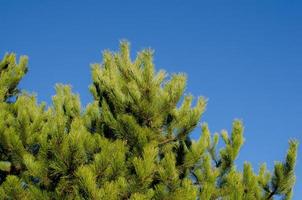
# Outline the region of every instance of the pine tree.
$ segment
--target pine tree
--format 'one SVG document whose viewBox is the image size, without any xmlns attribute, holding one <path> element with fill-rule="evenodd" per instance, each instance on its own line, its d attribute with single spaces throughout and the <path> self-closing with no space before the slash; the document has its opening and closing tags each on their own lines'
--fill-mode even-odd
<svg viewBox="0 0 302 200">
<path fill-rule="evenodd" d="M 236 169 L 235 161 L 244 142 L 242 121 L 236 119 L 229 134 L 225 129 L 220 133 L 211 134 L 207 124 L 201 124 L 201 134 L 199 140 L 192 140 L 189 135 L 198 124 L 206 106 L 206 99 L 199 97 L 193 106 L 193 95 L 184 95 L 186 84 L 186 76 L 180 73 L 169 76 L 165 71 L 155 71 L 153 60 L 153 51 L 148 49 L 139 52 L 135 60 L 130 60 L 129 43 L 122 42 L 118 53 L 107 51 L 103 52 L 103 63 L 92 65 L 92 83 L 90 87 L 94 100 L 83 110 L 78 95 L 73 93 L 70 86 L 58 84 L 56 88 L 56 94 L 52 99 L 52 105 L 48 107 L 43 103 L 38 103 L 35 96 L 18 90 L 18 83 L 27 71 L 27 57 L 21 57 L 18 63 L 14 54 L 6 54 L 0 64 L 0 199 L 93 199 L 116 200 L 120 199 L 143 200 L 147 199 L 184 200 L 268 200 L 276 198 L 291 199 L 295 180 L 294 172 L 298 143 L 294 140 L 289 141 L 289 148 L 284 162 L 275 163 L 273 171 L 269 172 L 264 164 L 260 167 L 259 172 L 255 172 L 250 163 L 245 163 L 242 171 Z M 225 145 L 221 149 L 217 149 L 220 137 Z"/>
</svg>

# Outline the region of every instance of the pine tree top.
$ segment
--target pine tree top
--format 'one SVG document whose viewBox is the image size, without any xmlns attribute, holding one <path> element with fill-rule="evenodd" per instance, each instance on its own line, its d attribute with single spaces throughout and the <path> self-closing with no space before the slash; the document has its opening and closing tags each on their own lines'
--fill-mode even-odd
<svg viewBox="0 0 302 200">
<path fill-rule="evenodd" d="M 138 53 L 135 59 L 131 61 L 129 43 L 122 41 L 118 52 L 104 51 L 103 62 L 92 66 L 92 82 L 90 89 L 94 99 L 85 109 L 81 108 L 79 96 L 73 93 L 70 86 L 58 84 L 50 107 L 37 103 L 35 97 L 24 92 L 19 93 L 18 84 L 27 71 L 27 58 L 22 56 L 17 64 L 15 54 L 6 54 L 0 64 L 0 199 L 131 199 L 135 200 L 152 199 L 188 199 L 212 200 L 216 199 L 237 200 L 263 200 L 278 197 L 291 199 L 295 178 L 294 174 L 298 142 L 291 139 L 285 161 L 275 163 L 273 171 L 269 172 L 263 164 L 257 173 L 247 161 L 241 171 L 237 170 L 235 163 L 244 142 L 243 125 L 240 120 L 235 120 L 229 133 L 225 130 L 212 135 L 207 125 L 203 122 L 199 140 L 192 140 L 189 135 L 199 123 L 206 106 L 206 99 L 200 96 L 193 106 L 193 95 L 184 95 L 186 84 L 186 76 L 181 73 L 169 75 L 164 70 L 156 71 L 153 62 L 153 50 L 147 49 Z M 220 137 L 224 145 L 221 149 L 217 149 Z"/>
</svg>

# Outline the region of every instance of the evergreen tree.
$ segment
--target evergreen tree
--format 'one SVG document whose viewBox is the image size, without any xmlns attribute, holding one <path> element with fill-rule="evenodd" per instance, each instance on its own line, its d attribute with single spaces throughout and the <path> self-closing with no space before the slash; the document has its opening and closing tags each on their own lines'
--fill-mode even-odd
<svg viewBox="0 0 302 200">
<path fill-rule="evenodd" d="M 143 200 L 147 199 L 184 200 L 267 200 L 276 198 L 291 199 L 295 178 L 294 171 L 298 143 L 294 140 L 289 141 L 289 148 L 284 162 L 276 162 L 273 171 L 269 172 L 263 164 L 256 173 L 250 163 L 245 163 L 242 171 L 236 170 L 235 161 L 244 142 L 242 121 L 235 120 L 230 134 L 224 130 L 219 134 L 212 135 L 206 123 L 202 124 L 201 135 L 197 141 L 191 139 L 190 134 L 198 124 L 206 106 L 206 100 L 202 97 L 198 98 L 196 105 L 192 105 L 193 96 L 183 94 L 186 86 L 186 76 L 180 73 L 169 76 L 163 71 L 155 71 L 153 61 L 153 52 L 149 49 L 139 52 L 135 60 L 131 60 L 128 42 L 122 42 L 118 53 L 104 51 L 102 64 L 93 64 L 92 69 L 92 83 L 90 90 L 95 100 L 82 109 L 78 95 L 72 93 L 70 85 L 56 85 L 56 94 L 52 100 L 52 105 L 48 107 L 37 102 L 35 96 L 18 90 L 18 83 L 27 71 L 27 58 L 22 56 L 17 64 L 15 54 L 6 54 L 0 64 L 0 199 L 93 199 L 116 200 L 120 199 Z M 221 149 L 217 149 L 220 137 L 225 144 Z"/>
</svg>

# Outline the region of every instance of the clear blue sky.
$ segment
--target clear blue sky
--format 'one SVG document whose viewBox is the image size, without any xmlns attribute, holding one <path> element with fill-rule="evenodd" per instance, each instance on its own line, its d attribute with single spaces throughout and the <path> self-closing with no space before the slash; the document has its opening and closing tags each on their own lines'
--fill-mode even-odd
<svg viewBox="0 0 302 200">
<path fill-rule="evenodd" d="M 289 138 L 298 138 L 302 143 L 302 2 L 297 0 L 285 1 L 276 0 L 230 1 L 165 1 L 161 0 L 145 1 L 58 1 L 32 1 L 2 0 L 0 4 L 0 56 L 9 51 L 15 51 L 18 55 L 27 54 L 30 59 L 30 70 L 21 84 L 21 88 L 38 93 L 38 100 L 49 102 L 54 92 L 54 85 L 59 82 L 72 84 L 75 92 L 79 92 L 84 106 L 92 99 L 88 91 L 90 80 L 90 63 L 101 62 L 101 52 L 105 49 L 117 50 L 119 39 L 128 39 L 132 45 L 133 57 L 141 48 L 152 47 L 155 51 L 155 62 L 158 68 L 163 68 L 170 72 L 185 72 L 189 76 L 187 91 L 197 96 L 202 95 L 209 99 L 207 110 L 202 120 L 207 122 L 213 132 L 225 128 L 230 130 L 233 119 L 238 118 L 244 120 L 246 141 L 237 163 L 240 168 L 245 160 L 251 161 L 257 171 L 260 163 L 267 162 L 270 167 L 274 161 L 284 159 Z M 297 200 L 302 197 L 302 154 L 300 145 L 299 152 L 300 156 L 297 167 L 297 181 L 294 198 Z M 193 137 L 197 137 L 198 131 L 194 131 Z"/>
</svg>

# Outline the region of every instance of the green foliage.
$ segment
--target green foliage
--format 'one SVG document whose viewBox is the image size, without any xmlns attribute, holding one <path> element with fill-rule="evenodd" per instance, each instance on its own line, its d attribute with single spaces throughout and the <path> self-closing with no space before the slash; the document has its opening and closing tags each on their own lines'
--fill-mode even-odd
<svg viewBox="0 0 302 200">
<path fill-rule="evenodd" d="M 0 102 L 6 101 L 7 100 L 18 92 L 17 87 L 18 84 L 21 79 L 27 71 L 27 57 L 21 57 L 18 64 L 17 63 L 15 54 L 6 54 L 0 63 Z"/>
<path fill-rule="evenodd" d="M 242 121 L 235 120 L 230 134 L 225 130 L 212 136 L 207 124 L 202 124 L 202 132 L 198 140 L 192 140 L 189 135 L 198 124 L 206 106 L 206 101 L 203 97 L 197 98 L 196 105 L 192 105 L 193 96 L 184 94 L 186 86 L 186 76 L 182 74 L 173 74 L 169 76 L 165 71 L 156 71 L 153 62 L 153 51 L 147 49 L 139 52 L 134 62 L 130 58 L 129 43 L 121 42 L 120 51 L 116 53 L 105 51 L 103 55 L 103 63 L 92 65 L 92 83 L 90 89 L 95 100 L 82 109 L 78 95 L 72 93 L 70 85 L 56 85 L 56 94 L 52 99 L 52 106 L 46 107 L 44 103 L 37 103 L 35 96 L 19 91 L 18 84 L 27 71 L 27 58 L 22 56 L 18 64 L 14 54 L 6 54 L 0 64 L 0 199 L 93 199 L 116 200 L 120 199 L 143 200 L 151 199 L 182 200 L 212 200 L 216 199 L 233 200 L 259 200 L 272 199 L 279 195 L 285 199 L 291 199 L 295 177 L 294 172 L 298 143 L 294 141 L 289 141 L 289 149 L 284 162 L 276 162 L 272 174 L 267 170 L 265 165 L 261 166 L 257 174 L 249 163 L 245 163 L 242 171 L 236 170 L 235 161 L 244 142 Z M 226 144 L 218 150 L 219 138 Z"/>
</svg>

